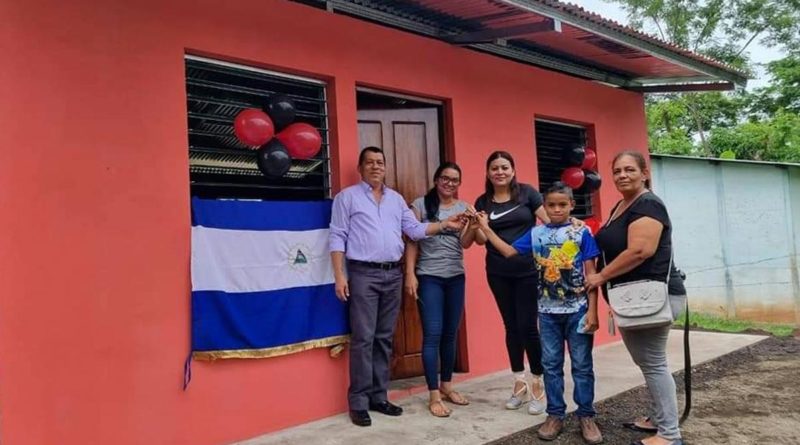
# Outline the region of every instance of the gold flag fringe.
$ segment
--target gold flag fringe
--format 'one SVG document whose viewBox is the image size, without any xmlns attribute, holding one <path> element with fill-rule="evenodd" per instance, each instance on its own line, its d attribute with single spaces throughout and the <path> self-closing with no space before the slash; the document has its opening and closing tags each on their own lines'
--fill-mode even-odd
<svg viewBox="0 0 800 445">
<path fill-rule="evenodd" d="M 333 346 L 349 342 L 350 335 L 342 335 L 320 339 L 311 340 L 299 343 L 268 348 L 256 349 L 226 350 L 204 351 L 193 351 L 192 358 L 199 360 L 236 359 L 255 359 L 281 356 L 317 348 Z"/>
</svg>

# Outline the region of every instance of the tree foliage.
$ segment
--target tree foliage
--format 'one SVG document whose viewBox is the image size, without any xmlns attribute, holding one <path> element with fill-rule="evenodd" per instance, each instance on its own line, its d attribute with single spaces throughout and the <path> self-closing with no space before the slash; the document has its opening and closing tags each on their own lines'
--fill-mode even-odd
<svg viewBox="0 0 800 445">
<path fill-rule="evenodd" d="M 703 156 L 719 156 L 722 152 L 732 151 L 738 159 L 752 159 L 791 162 L 800 162 L 800 140 L 797 135 L 800 117 L 800 0 L 611 0 L 626 9 L 631 25 L 685 48 L 714 58 L 746 72 L 753 72 L 747 49 L 756 41 L 766 46 L 778 47 L 786 54 L 785 58 L 768 63 L 765 68 L 771 77 L 770 85 L 750 91 L 717 92 L 651 95 L 647 97 L 647 116 L 651 152 L 658 153 Z"/>
<path fill-rule="evenodd" d="M 737 159 L 746 159 L 783 162 L 800 162 L 800 117 L 796 114 L 781 110 L 775 116 L 768 120 L 741 123 L 735 127 L 729 128 L 720 127 L 711 130 L 710 145 L 713 149 L 712 155 L 719 157 L 722 152 L 729 150 L 735 154 Z"/>
<path fill-rule="evenodd" d="M 749 104 L 751 113 L 760 113 L 765 116 L 775 115 L 781 109 L 796 114 L 800 113 L 800 54 L 794 54 L 767 64 L 767 71 L 771 74 L 772 81 L 769 86 L 757 90 L 755 94 L 751 95 Z"/>
</svg>

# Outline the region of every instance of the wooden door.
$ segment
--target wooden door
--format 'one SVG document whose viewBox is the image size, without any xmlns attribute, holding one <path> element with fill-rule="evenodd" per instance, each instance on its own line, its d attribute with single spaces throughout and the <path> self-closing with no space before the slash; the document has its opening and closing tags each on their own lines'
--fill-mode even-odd
<svg viewBox="0 0 800 445">
<path fill-rule="evenodd" d="M 424 195 L 432 185 L 432 176 L 440 161 L 440 141 L 438 109 L 434 108 L 413 109 L 358 110 L 359 140 L 360 149 L 369 146 L 377 146 L 384 150 L 386 157 L 386 184 L 401 193 L 408 203 L 417 197 Z M 421 356 L 422 336 L 421 324 L 416 303 L 413 298 L 404 295 L 393 342 L 393 355 L 391 365 L 392 379 L 424 375 Z"/>
</svg>

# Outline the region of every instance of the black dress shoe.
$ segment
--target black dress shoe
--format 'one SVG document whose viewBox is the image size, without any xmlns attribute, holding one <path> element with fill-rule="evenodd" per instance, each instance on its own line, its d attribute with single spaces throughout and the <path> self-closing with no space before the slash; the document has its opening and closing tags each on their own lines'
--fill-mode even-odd
<svg viewBox="0 0 800 445">
<path fill-rule="evenodd" d="M 364 427 L 371 426 L 371 418 L 367 410 L 350 410 L 349 414 L 352 422 L 355 425 Z"/>
<path fill-rule="evenodd" d="M 402 408 L 387 401 L 376 403 L 370 403 L 369 408 L 370 410 L 379 412 L 386 415 L 393 416 L 400 416 L 403 412 Z"/>
</svg>

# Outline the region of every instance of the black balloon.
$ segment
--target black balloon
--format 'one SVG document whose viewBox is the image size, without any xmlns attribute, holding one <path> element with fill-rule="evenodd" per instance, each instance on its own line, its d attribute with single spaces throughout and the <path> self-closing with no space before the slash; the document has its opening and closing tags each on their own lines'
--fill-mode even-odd
<svg viewBox="0 0 800 445">
<path fill-rule="evenodd" d="M 276 129 L 276 133 L 286 127 L 293 122 L 296 116 L 296 111 L 294 102 L 288 97 L 284 95 L 277 95 L 269 98 L 264 107 L 264 109 L 271 118 Z"/>
<path fill-rule="evenodd" d="M 597 172 L 589 170 L 584 170 L 584 174 L 585 178 L 583 187 L 590 193 L 594 192 L 600 188 L 602 181 L 600 176 Z"/>
<path fill-rule="evenodd" d="M 274 178 L 282 176 L 290 170 L 292 160 L 285 146 L 278 139 L 273 139 L 257 150 L 257 164 L 259 169 L 265 176 Z"/>
<path fill-rule="evenodd" d="M 583 146 L 575 146 L 567 151 L 565 155 L 565 160 L 568 166 L 575 166 L 580 167 L 584 161 L 585 155 L 585 150 Z"/>
</svg>

